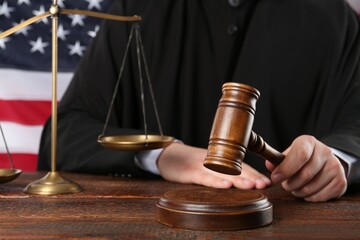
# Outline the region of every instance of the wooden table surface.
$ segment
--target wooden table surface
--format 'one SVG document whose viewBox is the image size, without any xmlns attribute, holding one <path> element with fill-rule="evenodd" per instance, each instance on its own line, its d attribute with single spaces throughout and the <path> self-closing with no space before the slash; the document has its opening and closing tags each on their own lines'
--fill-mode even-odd
<svg viewBox="0 0 360 240">
<path fill-rule="evenodd" d="M 179 239 L 183 240 L 190 239 L 212 240 L 233 239 L 360 239 L 360 185 L 353 186 L 344 197 L 339 200 L 322 203 L 310 203 L 295 198 L 277 186 L 261 191 L 273 203 L 274 215 L 273 223 L 268 226 L 254 229 L 234 231 L 197 231 L 172 228 L 158 223 L 155 219 L 156 203 L 163 193 L 176 189 L 197 189 L 202 187 L 191 185 L 186 185 L 171 183 L 161 180 L 147 180 L 129 179 L 112 177 L 61 173 L 65 179 L 74 181 L 83 187 L 84 191 L 80 193 L 51 196 L 28 195 L 22 191 L 28 184 L 43 177 L 47 173 L 23 173 L 20 177 L 12 182 L 0 185 L 0 239 L 133 239 Z"/>
</svg>

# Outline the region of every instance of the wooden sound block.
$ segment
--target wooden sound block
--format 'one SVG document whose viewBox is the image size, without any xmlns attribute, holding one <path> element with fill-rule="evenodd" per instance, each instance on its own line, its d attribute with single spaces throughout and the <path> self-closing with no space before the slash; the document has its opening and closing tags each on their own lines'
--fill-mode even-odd
<svg viewBox="0 0 360 240">
<path fill-rule="evenodd" d="M 253 228 L 265 226 L 271 223 L 273 219 L 273 210 L 272 205 L 264 195 L 254 190 L 224 189 L 198 188 L 200 189 L 183 189 L 166 192 L 159 200 L 157 204 L 156 220 L 161 223 L 172 227 L 197 230 L 236 230 Z"/>
</svg>

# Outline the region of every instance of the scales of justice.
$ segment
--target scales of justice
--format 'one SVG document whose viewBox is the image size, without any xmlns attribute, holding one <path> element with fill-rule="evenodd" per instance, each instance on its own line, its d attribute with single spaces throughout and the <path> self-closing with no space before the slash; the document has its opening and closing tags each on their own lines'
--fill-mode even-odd
<svg viewBox="0 0 360 240">
<path fill-rule="evenodd" d="M 118 87 L 129 46 L 135 31 L 136 39 L 136 45 L 138 53 L 139 75 L 142 87 L 143 86 L 141 70 L 141 57 L 145 62 L 145 58 L 143 50 L 138 27 L 137 22 L 141 21 L 141 16 L 120 16 L 84 10 L 66 9 L 62 9 L 58 7 L 57 0 L 54 0 L 49 10 L 39 15 L 33 17 L 1 33 L 0 38 L 4 38 L 23 28 L 36 22 L 44 18 L 52 17 L 52 97 L 51 112 L 52 116 L 51 121 L 51 171 L 44 177 L 30 184 L 25 188 L 25 192 L 32 194 L 48 195 L 59 194 L 74 193 L 82 191 L 82 188 L 74 182 L 65 180 L 56 169 L 57 135 L 57 94 L 58 38 L 57 34 L 59 14 L 77 14 L 104 19 L 127 22 L 134 22 L 130 35 L 120 72 L 117 86 L 114 92 L 113 100 L 115 99 Z M 134 151 L 142 149 L 149 149 L 165 147 L 173 141 L 173 137 L 163 136 L 161 126 L 158 119 L 159 128 L 161 135 L 148 135 L 146 121 L 144 102 L 143 105 L 143 110 L 145 134 L 141 135 L 117 136 L 104 136 L 113 103 L 112 100 L 102 134 L 98 137 L 98 142 L 105 147 L 120 150 Z M 23 171 L 14 168 L 10 153 L 6 143 L 4 132 L 0 125 L 1 134 L 4 141 L 11 168 L 9 169 L 0 169 L 0 183 L 12 181 L 20 175 Z M 145 64 L 149 85 L 150 81 L 147 67 Z M 153 98 L 152 87 L 150 89 L 151 93 Z M 156 114 L 157 110 L 154 104 Z"/>
<path fill-rule="evenodd" d="M 174 141 L 173 137 L 163 135 L 160 123 L 140 35 L 138 22 L 142 20 L 140 16 L 121 16 L 84 10 L 62 9 L 58 7 L 57 0 L 53 0 L 53 4 L 47 12 L 33 17 L 1 33 L 0 38 L 4 38 L 25 27 L 47 17 L 52 17 L 52 86 L 51 151 L 51 171 L 44 177 L 31 183 L 24 189 L 25 193 L 44 195 L 66 194 L 81 192 L 82 188 L 77 183 L 64 179 L 56 169 L 57 133 L 57 84 L 58 38 L 57 34 L 59 14 L 79 14 L 108 20 L 129 22 L 133 22 L 122 63 L 120 67 L 119 75 L 102 133 L 98 137 L 98 141 L 103 147 L 115 150 L 128 151 L 138 151 L 166 147 Z M 180 189 L 167 192 L 161 197 L 157 204 L 156 220 L 161 223 L 173 227 L 200 230 L 232 230 L 245 229 L 265 226 L 273 222 L 272 205 L 264 195 L 257 191 L 232 189 L 217 189 L 201 188 L 197 191 L 186 189 Z M 258 90 L 248 85 L 232 82 L 228 82 L 223 85 L 221 98 L 215 116 L 210 136 L 207 156 L 204 162 L 205 167 L 214 171 L 225 174 L 234 175 L 241 175 L 241 164 L 247 151 L 254 152 L 276 165 L 282 161 L 284 155 L 271 147 L 258 135 L 252 131 L 256 102 L 261 94 Z M 136 46 L 144 127 L 144 135 L 105 136 L 105 132 L 108 122 L 124 67 L 126 56 L 135 31 Z M 141 62 L 143 62 L 160 135 L 149 135 L 147 131 L 146 114 L 143 94 L 144 94 Z M 0 169 L 0 183 L 12 181 L 20 175 L 22 171 L 14 168 L 10 153 L 0 123 L 0 128 L 10 163 L 11 169 Z"/>
</svg>

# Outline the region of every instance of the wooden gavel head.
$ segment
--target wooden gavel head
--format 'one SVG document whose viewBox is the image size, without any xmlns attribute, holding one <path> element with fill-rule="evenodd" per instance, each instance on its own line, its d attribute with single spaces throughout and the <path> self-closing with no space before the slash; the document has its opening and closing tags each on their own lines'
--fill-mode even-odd
<svg viewBox="0 0 360 240">
<path fill-rule="evenodd" d="M 207 154 L 204 162 L 204 166 L 217 172 L 232 175 L 237 175 L 241 174 L 241 165 L 246 153 L 247 149 L 256 153 L 269 160 L 276 165 L 280 163 L 285 156 L 278 152 L 265 143 L 262 138 L 252 131 L 256 107 L 256 103 L 260 96 L 260 92 L 256 89 L 250 86 L 244 84 L 232 82 L 223 84 L 222 91 L 222 96 L 219 102 L 215 116 L 210 136 Z"/>
<path fill-rule="evenodd" d="M 241 174 L 241 164 L 246 152 L 252 129 L 256 107 L 256 103 L 260 96 L 260 92 L 256 89 L 247 85 L 233 82 L 229 82 L 222 85 L 222 96 L 219 102 L 213 123 L 209 141 L 207 156 L 204 163 L 204 166 L 217 172 L 235 175 Z"/>
</svg>

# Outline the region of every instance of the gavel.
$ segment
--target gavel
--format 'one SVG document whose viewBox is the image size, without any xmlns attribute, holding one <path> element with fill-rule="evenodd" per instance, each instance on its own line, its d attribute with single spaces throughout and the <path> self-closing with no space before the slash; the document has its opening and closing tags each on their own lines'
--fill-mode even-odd
<svg viewBox="0 0 360 240">
<path fill-rule="evenodd" d="M 252 130 L 256 107 L 256 103 L 260 96 L 260 92 L 256 89 L 248 85 L 234 82 L 228 82 L 223 84 L 222 89 L 222 93 L 214 119 L 210 136 L 207 153 L 204 163 L 205 167 L 217 172 L 232 175 L 240 175 L 242 169 L 241 165 L 247 150 L 256 154 L 270 161 L 272 164 L 277 165 L 283 160 L 285 156 L 267 144 L 262 137 L 258 135 Z"/>
<path fill-rule="evenodd" d="M 156 217 L 159 222 L 169 226 L 180 228 L 199 230 L 228 230 L 245 229 L 266 226 L 272 222 L 273 218 L 273 210 L 272 205 L 264 195 L 256 191 L 237 191 L 208 188 L 198 190 L 190 189 L 181 189 L 170 191 L 164 194 L 157 204 L 157 210 Z M 224 84 L 222 88 L 223 93 L 218 106 L 214 119 L 209 142 L 207 155 L 204 162 L 204 166 L 217 172 L 233 175 L 237 175 L 241 174 L 241 165 L 247 150 L 252 151 L 267 159 L 276 165 L 280 163 L 285 156 L 272 148 L 258 135 L 252 131 L 255 112 L 255 105 L 260 96 L 259 91 L 254 88 L 244 84 L 230 82 Z"/>
</svg>

